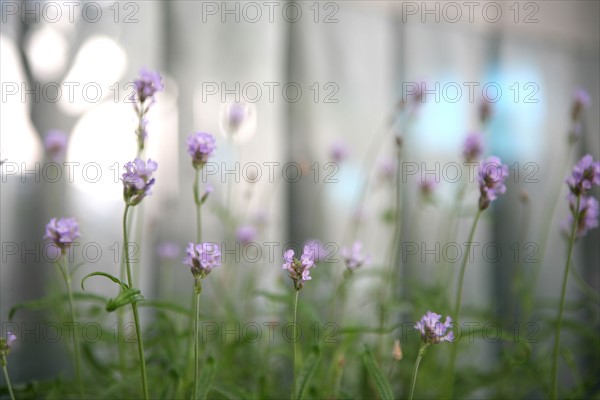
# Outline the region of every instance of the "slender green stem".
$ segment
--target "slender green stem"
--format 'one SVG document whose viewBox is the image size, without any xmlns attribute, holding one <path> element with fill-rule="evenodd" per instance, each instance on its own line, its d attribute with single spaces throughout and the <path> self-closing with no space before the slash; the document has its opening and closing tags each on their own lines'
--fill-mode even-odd
<svg viewBox="0 0 600 400">
<path fill-rule="evenodd" d="M 422 358 L 426 352 L 427 348 L 428 348 L 429 344 L 425 343 L 422 343 L 419 352 L 415 365 L 412 380 L 409 397 L 409 400 L 413 399 L 414 392 L 419 366 Z"/>
<path fill-rule="evenodd" d="M 132 302 L 132 307 L 136 332 L 141 373 L 144 399 L 148 400 L 149 398 L 146 374 L 146 366 L 143 345 L 142 333 L 140 327 L 138 311 L 136 302 Z M 125 258 L 128 284 L 131 289 L 132 285 L 132 278 L 130 262 L 129 260 L 127 228 L 127 217 L 130 206 L 126 205 L 123 217 L 123 234 L 124 240 L 123 249 Z"/>
<path fill-rule="evenodd" d="M 551 395 L 551 399 L 557 399 L 558 393 L 558 356 L 560 341 L 560 337 L 566 292 L 567 285 L 570 266 L 571 264 L 572 253 L 579 216 L 580 196 L 578 196 L 571 230 L 566 263 L 563 279 L 562 286 L 558 318 L 556 332 L 556 336 L 553 351 L 553 357 Z"/>
<path fill-rule="evenodd" d="M 201 215 L 201 205 L 202 205 L 200 193 L 200 182 L 199 184 L 200 176 L 200 168 L 196 168 L 195 173 L 194 184 L 193 189 L 196 208 L 197 235 L 197 243 L 201 243 L 202 234 Z"/>
<path fill-rule="evenodd" d="M 1 361 L 4 377 L 7 384 L 8 389 L 11 400 L 15 400 L 15 398 L 12 387 L 9 377 L 6 365 L 7 365 L 6 359 L 3 355 Z"/>
<path fill-rule="evenodd" d="M 197 276 L 195 279 L 194 294 L 194 348 L 194 383 L 192 395 L 192 400 L 196 398 L 197 390 L 198 386 L 199 368 L 198 362 L 199 354 L 199 340 L 198 336 L 199 332 L 199 302 L 200 294 L 202 289 L 200 280 Z"/>
<path fill-rule="evenodd" d="M 528 320 L 532 312 L 533 297 L 534 297 L 541 267 L 544 263 L 547 245 L 550 233 L 552 231 L 551 226 L 559 202 L 561 190 L 563 187 L 563 183 L 561 180 L 551 192 L 550 201 L 545 203 L 545 207 L 543 210 L 542 226 L 540 231 L 541 237 L 539 244 L 540 261 L 535 266 L 531 280 L 531 282 L 528 286 L 532 288 L 528 293 L 530 297 L 526 303 L 527 308 L 524 320 Z M 571 163 L 573 144 L 571 143 L 568 148 L 566 157 L 563 157 L 563 162 L 558 172 L 563 175 Z"/>
<path fill-rule="evenodd" d="M 69 300 L 69 303 L 71 323 L 73 327 L 73 340 L 75 364 L 75 369 L 76 379 L 79 389 L 80 395 L 83 399 L 84 397 L 83 383 L 81 375 L 81 360 L 78 333 L 76 327 L 76 320 L 73 295 L 71 284 L 71 278 L 68 263 L 64 254 L 62 254 L 59 260 L 59 266 L 64 277 Z"/>
<path fill-rule="evenodd" d="M 292 390 L 291 399 L 294 400 L 296 395 L 297 379 L 297 339 L 296 335 L 297 325 L 297 307 L 299 294 L 299 290 L 295 290 L 293 306 L 293 324 L 294 330 L 293 353 L 293 370 L 294 374 L 293 379 L 293 385 Z"/>
<path fill-rule="evenodd" d="M 459 275 L 454 314 L 456 324 L 459 324 L 461 307 L 464 278 L 466 268 L 469 257 L 471 246 L 479 219 L 483 210 L 479 209 L 475 217 L 468 239 L 465 256 L 462 263 Z M 448 392 L 449 397 L 452 398 L 453 394 L 455 367 L 458 348 L 458 342 L 452 346 L 450 361 Z"/>
</svg>

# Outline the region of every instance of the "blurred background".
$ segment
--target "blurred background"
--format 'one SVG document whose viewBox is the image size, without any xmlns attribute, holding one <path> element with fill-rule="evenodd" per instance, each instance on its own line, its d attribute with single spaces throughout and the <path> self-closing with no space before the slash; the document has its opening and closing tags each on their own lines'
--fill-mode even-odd
<svg viewBox="0 0 600 400">
<path fill-rule="evenodd" d="M 184 1 L 80 2 L 5 1 L 1 3 L 0 72 L 2 95 L 0 122 L 0 159 L 4 160 L 0 196 L 2 257 L 0 307 L 3 335 L 9 327 L 8 312 L 14 304 L 41 297 L 57 275 L 43 251 L 44 224 L 53 216 L 74 216 L 79 220 L 83 243 L 96 242 L 88 256 L 92 265 L 78 271 L 83 275 L 94 270 L 117 271 L 123 204 L 119 178 L 123 164 L 136 156 L 135 115 L 127 97 L 142 66 L 161 72 L 165 86 L 149 114 L 147 156 L 159 162 L 155 188 L 143 207 L 143 242 L 139 259 L 145 297 L 173 296 L 191 287 L 189 271 L 180 262 L 185 244 L 194 239 L 193 169 L 186 151 L 186 138 L 195 131 L 207 131 L 217 136 L 216 173 L 207 177 L 214 188 L 204 212 L 204 238 L 234 246 L 233 231 L 243 225 L 260 227 L 260 243 L 277 242 L 274 259 L 262 259 L 258 286 L 269 288 L 282 279 L 280 256 L 288 242 L 299 244 L 311 239 L 347 246 L 352 235 L 348 232 L 358 220 L 357 234 L 376 265 L 383 265 L 392 230 L 382 217 L 393 203 L 393 190 L 381 177 L 387 160 L 394 158 L 394 136 L 401 136 L 405 160 L 427 170 L 462 160 L 463 139 L 472 131 L 485 130 L 485 154 L 496 154 L 512 168 L 507 192 L 485 216 L 478 229 L 478 241 L 499 243 L 505 254 L 492 263 L 480 257 L 466 276 L 465 302 L 495 309 L 499 320 L 512 318 L 510 279 L 519 263 L 513 262 L 512 244 L 538 243 L 545 229 L 549 234 L 544 261 L 537 290 L 544 299 L 557 301 L 565 251 L 559 228 L 569 209 L 561 199 L 550 225 L 543 220 L 545 203 L 559 190 L 570 166 L 566 167 L 573 95 L 579 88 L 588 92 L 592 104 L 582 116 L 579 139 L 572 150 L 570 165 L 586 153 L 599 157 L 600 41 L 598 1 L 475 2 L 471 3 L 381 1 L 197 2 Z M 435 193 L 436 205 L 419 205 L 418 184 L 421 174 L 408 175 L 404 200 L 415 211 L 406 216 L 405 240 L 433 248 L 439 239 L 438 222 L 454 197 L 456 185 L 443 178 Z M 11 366 L 14 380 L 53 378 L 67 364 L 61 344 L 38 339 L 33 332 L 20 341 Z M 225 104 L 236 101 L 250 103 L 256 114 L 256 127 L 241 144 L 229 141 L 222 133 L 220 112 Z M 596 229 L 576 250 L 576 266 L 590 285 L 598 289 L 598 233 Z M 409 128 L 389 121 L 399 115 L 402 101 L 414 101 L 406 93 L 422 82 L 431 91 L 420 105 Z M 43 140 L 52 129 L 68 133 L 68 148 L 58 167 L 44 167 L 50 159 Z M 21 312 L 10 323 L 36 331 L 41 315 Z M 485 95 L 493 97 L 491 122 L 482 127 L 478 113 Z M 416 274 L 425 277 L 439 266 L 433 256 L 421 261 L 419 253 Z M 523 208 L 519 206 L 523 192 L 529 196 L 530 229 L 522 236 Z M 258 163 L 263 175 L 253 184 L 242 172 L 248 163 Z M 114 287 L 90 280 L 89 290 L 113 294 Z M 466 241 L 469 220 L 459 223 L 457 243 Z M 227 206 L 236 219 L 231 230 L 220 212 Z M 331 150 L 338 146 L 348 156 L 337 159 Z M 476 193 L 466 199 L 465 208 L 476 203 Z M 597 315 L 581 314 L 581 319 L 591 318 L 597 328 Z M 297 165 L 305 174 L 295 181 Z M 321 282 L 313 290 L 327 290 Z M 536 263 L 520 267 L 534 270 Z"/>
</svg>

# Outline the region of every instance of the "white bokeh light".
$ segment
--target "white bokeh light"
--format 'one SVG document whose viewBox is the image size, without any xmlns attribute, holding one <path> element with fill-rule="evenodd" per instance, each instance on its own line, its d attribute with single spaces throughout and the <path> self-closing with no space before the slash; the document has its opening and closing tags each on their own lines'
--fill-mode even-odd
<svg viewBox="0 0 600 400">
<path fill-rule="evenodd" d="M 118 101 L 126 90 L 125 84 L 117 83 L 125 71 L 127 64 L 127 55 L 119 44 L 107 37 L 101 36 L 95 36 L 85 41 L 79 50 L 73 64 L 63 81 L 63 92 L 58 104 L 60 109 L 70 115 L 79 115 L 96 105 L 104 98 L 108 98 L 112 101 Z"/>
</svg>

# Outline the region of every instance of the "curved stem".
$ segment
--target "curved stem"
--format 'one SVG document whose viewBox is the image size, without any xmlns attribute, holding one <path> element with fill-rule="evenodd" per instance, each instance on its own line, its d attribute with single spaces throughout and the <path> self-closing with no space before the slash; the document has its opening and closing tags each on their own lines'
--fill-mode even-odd
<svg viewBox="0 0 600 400">
<path fill-rule="evenodd" d="M 578 196 L 575 210 L 576 210 L 573 220 L 571 231 L 566 264 L 563 278 L 559 310 L 555 341 L 553 351 L 553 357 L 551 395 L 551 399 L 556 399 L 558 395 L 558 383 L 557 379 L 558 367 L 558 356 L 560 341 L 560 337 L 566 292 L 568 278 L 571 261 L 572 253 L 578 221 L 580 204 L 580 196 Z"/>
<path fill-rule="evenodd" d="M 196 398 L 198 384 L 199 368 L 198 362 L 199 354 L 199 342 L 198 338 L 199 328 L 199 301 L 200 295 L 202 288 L 200 279 L 196 277 L 195 279 L 194 294 L 194 360 L 194 383 L 192 395 L 192 399 Z"/>
<path fill-rule="evenodd" d="M 6 360 L 4 356 L 2 356 L 2 367 L 5 380 L 7 384 L 8 389 L 11 400 L 15 400 L 15 398 L 12 387 L 9 377 L 6 365 L 7 364 Z"/>
<path fill-rule="evenodd" d="M 138 311 L 136 302 L 132 302 L 132 307 L 136 332 L 141 373 L 144 399 L 148 400 L 149 398 L 146 374 L 146 367 L 143 346 L 143 340 L 140 327 Z M 123 217 L 123 234 L 124 240 L 123 249 L 125 258 L 127 275 L 128 284 L 131 289 L 132 285 L 132 277 L 128 251 L 127 220 L 128 213 L 130 206 L 126 205 Z"/>
<path fill-rule="evenodd" d="M 483 210 L 479 209 L 475 217 L 469 236 L 466 249 L 466 253 L 462 263 L 459 275 L 458 285 L 456 297 L 454 315 L 456 324 L 459 324 L 462 298 L 462 294 L 465 272 L 472 242 L 474 237 L 478 221 Z M 455 367 L 458 348 L 458 342 L 452 346 L 450 361 L 448 392 L 449 397 L 452 398 L 453 394 Z"/>
<path fill-rule="evenodd" d="M 71 276 L 66 258 L 63 254 L 59 260 L 59 267 L 63 273 L 69 300 L 70 316 L 73 329 L 73 340 L 75 364 L 75 369 L 76 379 L 81 397 L 84 398 L 83 384 L 81 374 L 81 360 L 79 342 L 76 326 L 76 321 L 73 294 L 71 286 Z M 64 265 L 61 263 L 65 259 Z"/>
<path fill-rule="evenodd" d="M 294 400 L 296 395 L 297 379 L 297 339 L 296 335 L 297 311 L 297 306 L 299 294 L 299 290 L 295 290 L 293 306 L 293 324 L 294 330 L 293 353 L 293 370 L 294 374 L 293 379 L 293 385 L 292 390 L 291 399 Z"/>
<path fill-rule="evenodd" d="M 421 345 L 417 359 L 415 363 L 415 365 L 412 380 L 409 397 L 409 400 L 413 400 L 414 391 L 419 367 L 421 360 L 425 353 L 428 347 L 428 344 L 421 344 Z"/>
</svg>

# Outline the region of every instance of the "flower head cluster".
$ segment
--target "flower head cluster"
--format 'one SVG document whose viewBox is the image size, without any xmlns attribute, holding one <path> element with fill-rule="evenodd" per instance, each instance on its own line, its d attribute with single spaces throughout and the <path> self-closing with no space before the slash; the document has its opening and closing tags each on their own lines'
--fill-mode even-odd
<svg viewBox="0 0 600 400">
<path fill-rule="evenodd" d="M 396 173 L 397 167 L 397 162 L 395 158 L 389 157 L 391 158 L 386 158 L 382 160 L 379 164 L 378 169 L 378 174 L 381 180 L 386 181 L 392 181 Z"/>
<path fill-rule="evenodd" d="M 194 277 L 202 279 L 208 275 L 213 269 L 221 264 L 221 253 L 218 245 L 214 243 L 205 242 L 199 244 L 189 243 L 186 251 L 187 255 L 184 260 L 183 263 L 189 266 Z"/>
<path fill-rule="evenodd" d="M 255 105 L 252 103 L 242 102 L 232 102 L 224 104 L 221 108 L 219 120 L 221 133 L 227 138 L 231 139 L 234 143 L 239 144 L 244 143 L 253 137 L 256 131 L 257 123 L 257 117 Z"/>
<path fill-rule="evenodd" d="M 600 185 L 600 162 L 594 162 L 591 155 L 585 155 L 574 167 L 571 176 L 565 180 L 570 190 L 569 196 L 568 196 L 571 213 L 563 225 L 563 229 L 566 233 L 570 234 L 574 221 L 576 217 L 575 235 L 579 238 L 585 236 L 589 230 L 598 227 L 599 209 L 598 201 L 594 198 L 588 195 L 589 190 L 595 185 Z M 577 204 L 579 204 L 579 208 L 577 210 Z"/>
<path fill-rule="evenodd" d="M 564 222 L 562 227 L 563 231 L 566 235 L 570 235 L 573 224 L 574 215 L 577 215 L 577 224 L 575 228 L 575 236 L 579 238 L 583 237 L 587 234 L 589 230 L 593 229 L 599 226 L 599 221 L 600 207 L 598 201 L 594 198 L 590 196 L 581 196 L 578 214 L 576 211 L 576 199 L 570 198 L 570 207 L 571 213 Z"/>
<path fill-rule="evenodd" d="M 600 185 L 600 162 L 594 162 L 592 156 L 588 154 L 583 157 L 574 167 L 572 171 L 572 175 L 565 180 L 570 190 L 572 195 L 577 196 L 585 195 L 592 187 L 594 185 Z"/>
<path fill-rule="evenodd" d="M 44 145 L 45 149 L 51 160 L 55 162 L 59 162 L 63 160 L 65 155 L 66 150 L 68 141 L 68 137 L 66 133 L 62 131 L 58 130 L 50 130 L 45 136 L 44 141 Z"/>
<path fill-rule="evenodd" d="M 441 322 L 442 316 L 433 312 L 429 311 L 415 324 L 415 329 L 419 330 L 420 332 L 423 343 L 432 344 L 437 344 L 444 341 L 450 342 L 454 341 L 454 335 L 451 330 L 452 326 L 452 320 L 448 315 L 444 323 Z"/>
<path fill-rule="evenodd" d="M 468 135 L 464 143 L 463 154 L 465 161 L 470 162 L 478 161 L 480 159 L 483 152 L 483 136 L 479 132 L 475 132 Z"/>
<path fill-rule="evenodd" d="M 6 360 L 5 358 L 9 353 L 13 345 L 17 341 L 17 336 L 13 333 L 11 331 L 7 331 L 6 337 L 0 337 L 0 363 L 2 366 L 6 366 Z"/>
<path fill-rule="evenodd" d="M 294 288 L 298 290 L 302 289 L 304 282 L 312 279 L 310 276 L 310 270 L 316 266 L 314 258 L 314 253 L 309 246 L 305 245 L 300 260 L 294 257 L 294 251 L 290 249 L 284 253 L 284 259 L 285 263 L 281 267 L 289 272 L 289 276 L 292 280 L 294 284 Z"/>
<path fill-rule="evenodd" d="M 579 138 L 581 134 L 582 120 L 583 111 L 590 106 L 591 100 L 589 95 L 584 89 L 579 89 L 574 93 L 571 111 L 571 125 L 568 137 L 570 142 L 572 143 L 576 142 Z"/>
<path fill-rule="evenodd" d="M 310 250 L 313 254 L 313 258 L 315 262 L 320 262 L 325 260 L 329 254 L 329 252 L 326 246 L 318 240 L 314 239 L 310 239 L 305 243 L 305 247 L 309 247 Z"/>
<path fill-rule="evenodd" d="M 216 141 L 213 135 L 205 132 L 198 132 L 189 136 L 187 143 L 189 155 L 192 157 L 192 163 L 195 168 L 202 168 L 208 160 L 208 158 L 212 156 L 216 148 Z"/>
<path fill-rule="evenodd" d="M 344 141 L 338 140 L 331 145 L 330 150 L 330 157 L 332 161 L 336 163 L 340 163 L 348 158 L 350 151 L 348 146 Z"/>
<path fill-rule="evenodd" d="M 44 238 L 49 239 L 63 252 L 76 240 L 74 239 L 81 237 L 79 230 L 79 226 L 75 219 L 76 218 L 62 218 L 60 219 L 52 218 L 46 226 L 46 232 Z"/>
<path fill-rule="evenodd" d="M 155 180 L 151 175 L 158 169 L 158 164 L 150 159 L 146 162 L 138 158 L 137 158 L 132 162 L 125 163 L 124 169 L 127 171 L 122 175 L 122 180 L 124 187 L 124 198 L 127 205 L 134 206 L 138 204 L 147 196 L 151 194 L 151 189 L 155 182 Z"/>
<path fill-rule="evenodd" d="M 480 210 L 484 210 L 488 208 L 491 202 L 495 200 L 499 194 L 502 194 L 506 192 L 506 186 L 504 185 L 504 181 L 508 175 L 508 167 L 502 163 L 499 157 L 491 156 L 481 163 L 479 170 L 478 179 L 480 187 L 480 193 L 479 206 Z"/>
<path fill-rule="evenodd" d="M 161 75 L 156 71 L 152 71 L 144 67 L 140 71 L 139 78 L 134 81 L 134 84 L 136 91 L 137 96 L 140 103 L 144 103 L 148 99 L 153 99 L 154 95 L 158 92 L 163 90 L 164 88 Z"/>
<path fill-rule="evenodd" d="M 257 230 L 254 226 L 250 225 L 243 225 L 238 228 L 236 234 L 236 238 L 238 242 L 244 245 L 255 242 L 257 235 Z"/>
<path fill-rule="evenodd" d="M 420 192 L 423 198 L 428 201 L 432 201 L 433 192 L 434 192 L 436 187 L 437 187 L 438 182 L 435 180 L 430 179 L 426 177 L 425 179 L 419 182 L 419 186 Z"/>
<path fill-rule="evenodd" d="M 369 265 L 370 261 L 370 256 L 363 253 L 363 247 L 361 241 L 357 241 L 353 243 L 352 248 L 345 247 L 342 249 L 341 254 L 348 269 L 353 271 L 365 264 Z"/>
</svg>

